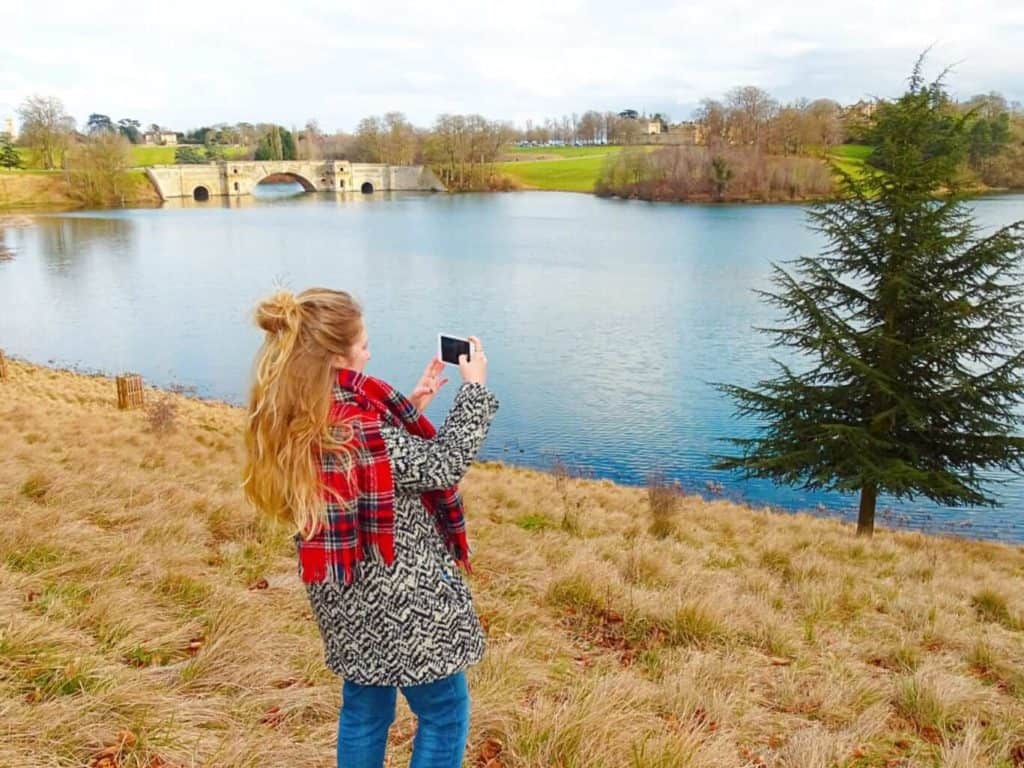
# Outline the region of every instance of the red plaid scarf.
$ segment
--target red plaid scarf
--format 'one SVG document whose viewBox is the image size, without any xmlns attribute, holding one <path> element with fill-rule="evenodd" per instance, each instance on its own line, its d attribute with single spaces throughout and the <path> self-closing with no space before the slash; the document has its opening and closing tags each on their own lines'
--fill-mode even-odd
<svg viewBox="0 0 1024 768">
<path fill-rule="evenodd" d="M 355 580 L 355 562 L 363 559 L 367 549 L 373 547 L 388 566 L 394 560 L 394 486 L 390 463 L 380 429 L 382 423 L 406 429 L 410 434 L 429 439 L 437 432 L 431 423 L 407 398 L 384 381 L 347 369 L 339 369 L 333 389 L 333 400 L 329 416 L 331 423 L 347 422 L 353 427 L 355 460 L 354 475 L 356 488 L 352 487 L 338 457 L 332 453 L 319 455 L 319 472 L 327 513 L 327 523 L 308 541 L 296 536 L 303 582 L 330 580 L 351 583 Z M 461 496 L 454 487 L 426 492 L 420 495 L 427 512 L 433 515 L 435 524 L 454 560 L 471 572 Z M 328 489 L 336 491 L 342 500 L 350 501 L 358 494 L 355 505 L 338 503 Z"/>
</svg>

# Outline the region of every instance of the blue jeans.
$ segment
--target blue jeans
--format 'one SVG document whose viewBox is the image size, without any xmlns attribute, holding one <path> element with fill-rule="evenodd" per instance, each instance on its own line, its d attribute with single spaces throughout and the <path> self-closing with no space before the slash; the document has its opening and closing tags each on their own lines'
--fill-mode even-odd
<svg viewBox="0 0 1024 768">
<path fill-rule="evenodd" d="M 470 714 L 470 699 L 465 672 L 461 671 L 430 683 L 400 687 L 402 692 L 417 719 L 417 723 L 410 768 L 461 768 L 463 755 L 468 734 Z M 337 768 L 383 768 L 389 728 L 394 720 L 398 686 L 361 685 L 345 679 L 342 691 L 342 705 L 339 718 L 337 749 Z"/>
</svg>

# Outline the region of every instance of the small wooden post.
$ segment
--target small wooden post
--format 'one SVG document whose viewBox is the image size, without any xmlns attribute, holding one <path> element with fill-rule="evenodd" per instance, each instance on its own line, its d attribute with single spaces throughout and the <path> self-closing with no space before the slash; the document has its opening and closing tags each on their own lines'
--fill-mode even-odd
<svg viewBox="0 0 1024 768">
<path fill-rule="evenodd" d="M 116 383 L 118 406 L 119 409 L 129 409 L 137 407 L 141 407 L 144 403 L 144 396 L 141 376 L 133 373 L 127 373 L 116 377 Z"/>
<path fill-rule="evenodd" d="M 9 374 L 8 369 L 7 362 L 2 349 L 0 351 L 0 380 L 4 380 L 8 378 Z"/>
</svg>

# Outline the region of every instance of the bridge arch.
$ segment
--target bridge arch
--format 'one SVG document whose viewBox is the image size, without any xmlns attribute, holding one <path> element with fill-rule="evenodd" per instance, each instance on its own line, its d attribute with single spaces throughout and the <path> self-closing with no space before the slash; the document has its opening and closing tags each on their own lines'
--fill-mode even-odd
<svg viewBox="0 0 1024 768">
<path fill-rule="evenodd" d="M 368 181 L 362 183 L 360 190 L 363 194 L 372 194 L 374 191 L 373 184 Z"/>
<path fill-rule="evenodd" d="M 316 192 L 316 186 L 308 179 L 302 175 L 291 171 L 285 172 L 274 172 L 260 178 L 256 181 L 256 185 L 263 183 L 279 183 L 294 182 L 300 184 L 305 192 Z"/>
<path fill-rule="evenodd" d="M 194 187 L 192 194 L 193 200 L 201 202 L 209 201 L 210 196 L 210 191 L 208 187 L 204 185 L 198 185 Z"/>
</svg>

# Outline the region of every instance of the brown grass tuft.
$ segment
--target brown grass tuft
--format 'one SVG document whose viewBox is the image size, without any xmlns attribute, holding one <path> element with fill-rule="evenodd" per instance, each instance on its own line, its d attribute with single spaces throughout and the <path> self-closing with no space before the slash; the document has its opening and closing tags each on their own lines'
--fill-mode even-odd
<svg viewBox="0 0 1024 768">
<path fill-rule="evenodd" d="M 178 411 L 178 404 L 176 399 L 166 393 L 162 395 L 151 397 L 146 407 L 146 414 L 150 430 L 156 433 L 161 434 L 173 431 L 176 427 Z"/>
<path fill-rule="evenodd" d="M 680 501 L 680 493 L 677 485 L 667 481 L 663 473 L 656 470 L 649 475 L 647 483 L 647 490 L 648 504 L 651 520 L 648 531 L 652 536 L 662 539 L 672 536 L 676 533 L 676 516 Z"/>
</svg>

